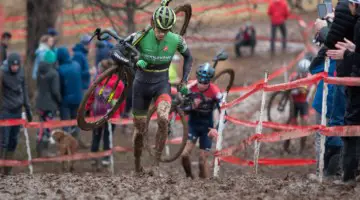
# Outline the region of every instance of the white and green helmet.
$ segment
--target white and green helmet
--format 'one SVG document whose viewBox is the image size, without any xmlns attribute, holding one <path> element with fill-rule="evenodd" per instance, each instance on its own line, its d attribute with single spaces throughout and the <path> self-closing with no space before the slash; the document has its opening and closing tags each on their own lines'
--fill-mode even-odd
<svg viewBox="0 0 360 200">
<path fill-rule="evenodd" d="M 176 15 L 174 11 L 174 10 L 167 6 L 162 6 L 158 8 L 157 8 L 155 12 L 153 14 L 153 20 L 155 24 L 155 26 L 163 30 L 168 30 L 172 28 L 176 22 Z"/>
</svg>

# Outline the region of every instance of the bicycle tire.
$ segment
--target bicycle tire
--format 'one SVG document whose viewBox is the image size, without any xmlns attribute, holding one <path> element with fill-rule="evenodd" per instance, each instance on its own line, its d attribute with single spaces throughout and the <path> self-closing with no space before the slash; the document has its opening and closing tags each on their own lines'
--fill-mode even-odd
<svg viewBox="0 0 360 200">
<path fill-rule="evenodd" d="M 229 92 L 229 91 L 233 85 L 235 76 L 235 73 L 233 69 L 226 69 L 224 70 L 223 70 L 216 75 L 215 76 L 212 80 L 212 82 L 214 82 L 222 76 L 222 75 L 227 74 L 231 77 L 230 78 L 228 86 L 226 87 L 226 91 Z"/>
<path fill-rule="evenodd" d="M 184 36 L 186 33 L 187 28 L 190 22 L 190 21 L 192 14 L 192 8 L 190 4 L 185 4 L 183 5 L 182 5 L 175 7 L 174 11 L 176 15 L 181 12 L 183 12 L 185 13 L 185 17 L 184 24 L 183 24 L 179 33 L 179 35 Z"/>
<path fill-rule="evenodd" d="M 288 124 L 289 124 L 293 115 L 294 110 L 294 106 L 293 101 L 291 97 L 289 92 L 285 91 L 278 91 L 274 93 L 273 93 L 270 98 L 269 101 L 268 108 L 267 106 L 267 111 L 268 121 L 273 122 L 274 122 L 274 120 L 271 115 L 271 111 L 272 105 L 274 101 L 275 100 L 277 95 L 281 94 L 285 95 L 289 95 L 288 99 L 290 102 L 290 107 L 289 114 L 288 118 L 287 118 L 285 123 Z"/>
<path fill-rule="evenodd" d="M 128 90 L 131 86 L 132 81 L 129 80 L 131 80 L 131 76 L 130 71 L 129 71 L 124 67 L 120 67 L 116 65 L 111 67 L 102 73 L 94 82 L 89 88 L 86 92 L 82 100 L 78 109 L 77 118 L 77 122 L 79 127 L 83 130 L 88 131 L 99 127 L 105 123 L 116 111 L 124 100 L 128 91 Z M 112 109 L 99 119 L 94 121 L 95 122 L 87 122 L 85 119 L 85 107 L 90 96 L 95 90 L 99 83 L 100 83 L 107 78 L 110 78 L 113 74 L 119 72 L 120 76 L 119 77 L 120 80 L 124 80 L 128 81 L 124 84 L 124 90 L 121 95 L 117 102 L 112 108 L 110 108 Z"/>
<path fill-rule="evenodd" d="M 160 157 L 160 162 L 168 163 L 174 161 L 181 156 L 182 153 L 185 148 L 187 142 L 188 134 L 188 126 L 186 121 L 184 112 L 179 108 L 177 107 L 172 107 L 170 113 L 176 110 L 177 114 L 180 116 L 183 127 L 182 142 L 181 142 L 179 150 L 173 155 L 169 157 Z M 147 130 L 145 136 L 145 146 L 147 150 L 152 157 L 155 157 L 155 154 L 153 150 L 152 145 L 150 145 L 149 139 L 148 128 L 151 117 L 156 111 L 157 106 L 153 106 L 149 111 L 148 114 L 146 128 L 147 126 Z"/>
</svg>

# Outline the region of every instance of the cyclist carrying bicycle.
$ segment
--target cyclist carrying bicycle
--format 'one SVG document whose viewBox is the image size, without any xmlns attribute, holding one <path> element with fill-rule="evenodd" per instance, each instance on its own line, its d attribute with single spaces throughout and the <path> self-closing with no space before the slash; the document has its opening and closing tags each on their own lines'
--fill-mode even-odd
<svg viewBox="0 0 360 200">
<path fill-rule="evenodd" d="M 183 72 L 183 76 L 179 87 L 181 94 L 187 94 L 187 89 L 186 85 L 191 70 L 192 62 L 192 56 L 184 39 L 179 35 L 170 31 L 175 26 L 176 18 L 174 10 L 162 3 L 162 5 L 152 14 L 151 25 L 142 31 L 136 32 L 127 37 L 125 41 L 135 46 L 140 51 L 140 57 L 136 64 L 137 68 L 132 90 L 133 99 L 134 133 L 133 138 L 135 162 L 135 171 L 139 173 L 143 171 L 140 158 L 142 153 L 144 133 L 146 132 L 146 124 L 147 112 L 153 99 L 157 107 L 158 125 L 158 130 L 156 136 L 156 157 L 154 165 L 158 167 L 160 158 L 164 147 L 165 142 L 158 141 L 165 141 L 168 133 L 168 116 L 170 111 L 171 103 L 170 93 L 171 89 L 169 81 L 169 68 L 172 58 L 177 51 L 184 57 Z M 118 44 L 111 53 L 111 57 L 118 63 L 123 63 L 124 53 L 124 47 Z"/>
<path fill-rule="evenodd" d="M 219 87 L 209 81 L 214 77 L 215 69 L 208 63 L 199 66 L 196 73 L 198 83 L 190 87 L 190 92 L 199 92 L 203 94 L 206 100 L 203 103 L 199 98 L 195 99 L 193 104 L 192 109 L 189 113 L 188 127 L 189 125 L 188 141 L 183 152 L 181 156 L 182 162 L 183 167 L 185 171 L 187 177 L 191 177 L 193 179 L 194 177 L 191 171 L 191 164 L 189 156 L 193 149 L 198 139 L 200 144 L 199 169 L 199 178 L 208 178 L 209 170 L 207 164 L 207 157 L 211 148 L 212 144 L 212 138 L 217 137 L 217 129 L 214 127 L 213 112 L 216 108 L 220 109 L 220 104 L 222 97 Z"/>
<path fill-rule="evenodd" d="M 307 96 L 309 92 L 309 86 L 307 85 L 302 85 L 301 87 L 291 90 L 291 94 L 293 99 L 294 105 L 294 112 L 290 123 L 294 125 L 298 125 L 297 119 L 300 114 L 300 125 L 304 126 L 307 125 L 308 117 L 309 105 L 307 101 Z M 291 77 L 290 76 L 290 81 L 294 81 L 299 79 L 306 78 L 308 75 L 308 70 L 311 63 L 308 59 L 305 58 L 301 60 L 300 61 L 297 66 L 297 72 L 295 76 Z M 300 149 L 299 153 L 301 154 L 303 151 L 305 147 L 306 143 L 306 137 L 302 137 L 300 143 Z M 289 147 L 290 145 L 290 140 L 286 140 L 284 143 L 284 150 L 288 153 L 290 153 Z"/>
</svg>

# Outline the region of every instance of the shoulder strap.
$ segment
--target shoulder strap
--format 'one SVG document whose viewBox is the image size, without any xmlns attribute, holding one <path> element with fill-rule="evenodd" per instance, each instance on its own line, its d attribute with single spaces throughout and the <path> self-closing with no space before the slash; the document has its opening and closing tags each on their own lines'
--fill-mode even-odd
<svg viewBox="0 0 360 200">
<path fill-rule="evenodd" d="M 137 38 L 136 39 L 133 43 L 133 46 L 136 46 L 142 39 L 150 30 L 152 27 L 151 26 L 147 26 L 146 28 L 141 31 L 141 35 Z"/>
</svg>

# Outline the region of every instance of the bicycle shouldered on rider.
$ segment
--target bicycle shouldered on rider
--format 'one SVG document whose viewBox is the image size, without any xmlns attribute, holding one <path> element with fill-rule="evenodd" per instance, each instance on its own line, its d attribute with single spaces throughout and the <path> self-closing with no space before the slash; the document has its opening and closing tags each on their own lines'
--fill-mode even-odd
<svg viewBox="0 0 360 200">
<path fill-rule="evenodd" d="M 189 115 L 188 126 L 189 126 L 188 141 L 183 152 L 181 156 L 182 164 L 185 171 L 187 177 L 194 178 L 191 168 L 190 155 L 198 139 L 199 141 L 200 152 L 199 159 L 199 178 L 207 178 L 209 175 L 209 168 L 207 164 L 207 158 L 212 145 L 212 139 L 217 138 L 217 130 L 214 126 L 213 112 L 216 108 L 220 110 L 220 104 L 222 97 L 219 87 L 209 81 L 214 77 L 215 71 L 213 67 L 212 68 L 208 62 L 204 64 L 199 66 L 196 72 L 197 80 L 197 84 L 191 86 L 189 92 L 196 93 L 201 93 L 204 95 L 204 99 L 196 98 L 195 99 L 191 110 L 186 113 Z"/>
</svg>

